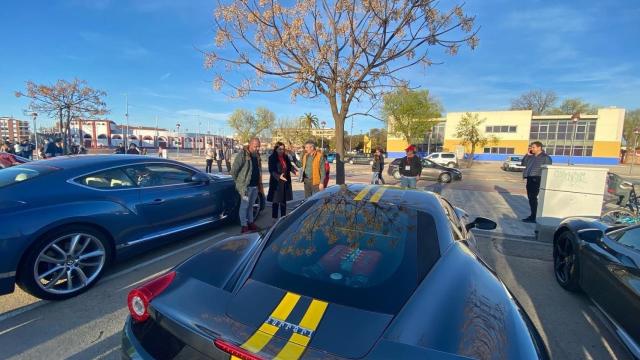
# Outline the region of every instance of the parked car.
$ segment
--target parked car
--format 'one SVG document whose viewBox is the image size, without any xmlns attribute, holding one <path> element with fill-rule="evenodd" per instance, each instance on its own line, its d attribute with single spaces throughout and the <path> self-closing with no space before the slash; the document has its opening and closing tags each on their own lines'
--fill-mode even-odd
<svg viewBox="0 0 640 360">
<path fill-rule="evenodd" d="M 640 359 L 640 328 L 639 324 L 640 314 L 640 225 L 626 226 L 606 223 L 597 219 L 585 218 L 569 218 L 561 223 L 554 235 L 553 246 L 554 271 L 556 279 L 560 286 L 569 291 L 582 291 L 591 299 L 610 321 L 622 341 L 636 358 Z"/>
<path fill-rule="evenodd" d="M 357 154 L 347 157 L 346 161 L 350 164 L 367 165 L 372 165 L 373 163 L 373 156 L 372 154 L 368 154 L 360 153 L 362 154 Z"/>
<path fill-rule="evenodd" d="M 3 169 L 14 166 L 29 162 L 32 160 L 20 156 L 8 153 L 2 152 L 0 152 L 0 169 Z"/>
<path fill-rule="evenodd" d="M 58 300 L 75 296 L 95 284 L 109 264 L 116 259 L 132 255 L 164 242 L 175 240 L 171 235 L 184 231 L 233 220 L 238 216 L 239 197 L 230 176 L 209 175 L 182 163 L 170 160 L 131 155 L 86 155 L 71 157 L 67 156 L 32 162 L 0 171 L 0 294 L 12 293 L 15 283 L 31 294 L 42 299 Z M 255 215 L 260 213 L 260 197 L 254 206 Z"/>
<path fill-rule="evenodd" d="M 481 217 L 469 222 L 465 213 L 434 193 L 390 187 L 354 185 L 331 187 L 311 197 L 262 236 L 255 234 L 229 238 L 212 246 L 161 276 L 132 290 L 127 298 L 130 315 L 124 327 L 121 348 L 124 359 L 155 358 L 263 359 L 409 359 L 483 359 L 497 357 L 507 359 L 548 359 L 546 348 L 528 316 L 505 286 L 478 256 L 471 228 L 495 229 L 495 222 Z"/>
<path fill-rule="evenodd" d="M 444 166 L 451 168 L 458 167 L 458 163 L 457 158 L 455 153 L 449 152 L 435 152 L 437 153 L 432 153 L 427 156 L 426 155 L 426 159 L 430 160 L 435 163 Z"/>
<path fill-rule="evenodd" d="M 336 163 L 336 155 L 338 155 L 334 152 L 330 152 L 326 154 L 326 158 L 329 163 Z"/>
<path fill-rule="evenodd" d="M 503 171 L 524 171 L 525 167 L 523 166 L 522 165 L 522 161 L 523 157 L 521 156 L 508 156 L 503 163 L 501 167 Z"/>
<path fill-rule="evenodd" d="M 422 164 L 423 168 L 421 174 L 421 178 L 428 180 L 434 180 L 443 183 L 449 183 L 452 181 L 458 181 L 462 180 L 462 173 L 459 169 L 451 168 L 439 165 L 427 159 L 422 159 Z M 398 168 L 401 159 L 396 159 L 391 162 L 387 168 L 388 175 L 393 176 L 396 180 L 401 178 Z"/>
</svg>

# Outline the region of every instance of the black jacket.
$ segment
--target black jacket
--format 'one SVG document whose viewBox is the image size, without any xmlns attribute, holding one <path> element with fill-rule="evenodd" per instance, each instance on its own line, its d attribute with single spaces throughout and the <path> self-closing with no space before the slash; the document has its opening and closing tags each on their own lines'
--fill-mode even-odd
<svg viewBox="0 0 640 360">
<path fill-rule="evenodd" d="M 268 167 L 270 175 L 269 186 L 267 197 L 267 201 L 280 203 L 293 200 L 292 191 L 291 173 L 293 166 L 289 158 L 286 154 L 284 155 L 285 165 L 284 170 L 278 158 L 277 152 L 273 152 L 268 159 Z M 280 176 L 283 172 L 287 181 L 280 180 Z"/>
<path fill-rule="evenodd" d="M 382 173 L 382 172 L 384 168 L 384 158 L 382 154 L 379 158 L 375 158 L 375 154 L 374 156 L 372 167 L 372 172 L 377 173 Z"/>
<path fill-rule="evenodd" d="M 552 161 L 551 157 L 544 152 L 542 152 L 538 155 L 528 155 L 523 159 L 522 164 L 525 166 L 525 170 L 523 172 L 523 177 L 541 177 L 541 169 L 542 165 L 551 165 Z"/>
<path fill-rule="evenodd" d="M 410 177 L 415 177 L 420 176 L 422 168 L 421 160 L 416 154 L 411 158 L 405 157 L 401 159 L 399 166 L 399 171 L 400 175 Z"/>
</svg>

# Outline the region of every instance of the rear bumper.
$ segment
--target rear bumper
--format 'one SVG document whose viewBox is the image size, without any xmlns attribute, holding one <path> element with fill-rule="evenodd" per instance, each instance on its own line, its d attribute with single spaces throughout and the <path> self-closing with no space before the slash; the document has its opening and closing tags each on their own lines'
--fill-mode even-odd
<svg viewBox="0 0 640 360">
<path fill-rule="evenodd" d="M 153 357 L 146 352 L 133 333 L 133 330 L 131 324 L 132 322 L 131 317 L 128 317 L 126 321 L 122 332 L 121 343 L 121 351 L 122 359 L 131 360 L 153 359 Z"/>
</svg>

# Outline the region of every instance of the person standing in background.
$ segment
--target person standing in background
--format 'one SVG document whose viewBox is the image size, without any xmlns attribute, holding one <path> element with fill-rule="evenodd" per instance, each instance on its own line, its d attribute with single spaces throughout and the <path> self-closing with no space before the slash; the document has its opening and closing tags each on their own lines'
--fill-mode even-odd
<svg viewBox="0 0 640 360">
<path fill-rule="evenodd" d="M 422 169 L 422 165 L 421 160 L 415 153 L 416 149 L 414 145 L 410 145 L 405 149 L 406 153 L 406 157 L 402 158 L 399 164 L 399 172 L 401 176 L 401 187 L 412 189 L 415 189 L 418 181 L 420 177 Z"/>
<path fill-rule="evenodd" d="M 542 150 L 543 145 L 540 141 L 536 141 L 530 144 L 531 154 L 525 162 L 523 159 L 523 164 L 526 166 L 522 176 L 526 179 L 526 189 L 531 213 L 529 217 L 522 219 L 523 222 L 531 223 L 535 223 L 536 219 L 538 203 L 538 195 L 540 190 L 542 165 L 552 165 L 552 158 Z"/>
<path fill-rule="evenodd" d="M 226 164 L 227 172 L 230 173 L 231 169 L 231 159 L 233 154 L 233 150 L 231 146 L 228 145 L 224 145 L 223 150 L 224 148 L 224 159 Z"/>
<path fill-rule="evenodd" d="M 222 173 L 222 163 L 224 159 L 224 151 L 216 146 L 215 149 L 215 159 L 217 164 L 218 170 L 218 172 Z"/>
<path fill-rule="evenodd" d="M 374 155 L 372 167 L 372 171 L 371 184 L 376 184 L 380 183 L 384 185 L 385 183 L 382 174 L 384 167 L 384 159 L 381 148 L 376 148 Z"/>
<path fill-rule="evenodd" d="M 205 169 L 206 173 L 211 173 L 213 160 L 215 156 L 215 152 L 211 144 L 212 143 L 208 143 L 205 149 L 205 153 L 206 167 Z"/>
</svg>

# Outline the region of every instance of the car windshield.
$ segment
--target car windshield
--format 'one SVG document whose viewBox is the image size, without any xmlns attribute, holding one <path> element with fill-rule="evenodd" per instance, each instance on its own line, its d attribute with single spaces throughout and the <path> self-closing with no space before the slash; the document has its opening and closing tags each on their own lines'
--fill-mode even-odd
<svg viewBox="0 0 640 360">
<path fill-rule="evenodd" d="M 2 188 L 34 178 L 41 175 L 49 173 L 57 169 L 52 167 L 25 165 L 21 165 L 0 170 L 0 188 Z"/>
<path fill-rule="evenodd" d="M 264 250 L 252 274 L 253 279 L 287 290 L 332 302 L 383 313 L 396 314 L 440 255 L 434 219 L 428 214 L 402 206 L 353 200 L 353 195 L 338 196 L 305 203 L 301 209 L 292 214 L 276 228 Z"/>
<path fill-rule="evenodd" d="M 512 161 L 516 162 L 521 161 L 521 158 L 517 156 L 512 156 L 514 157 L 510 157 L 509 160 Z"/>
</svg>

